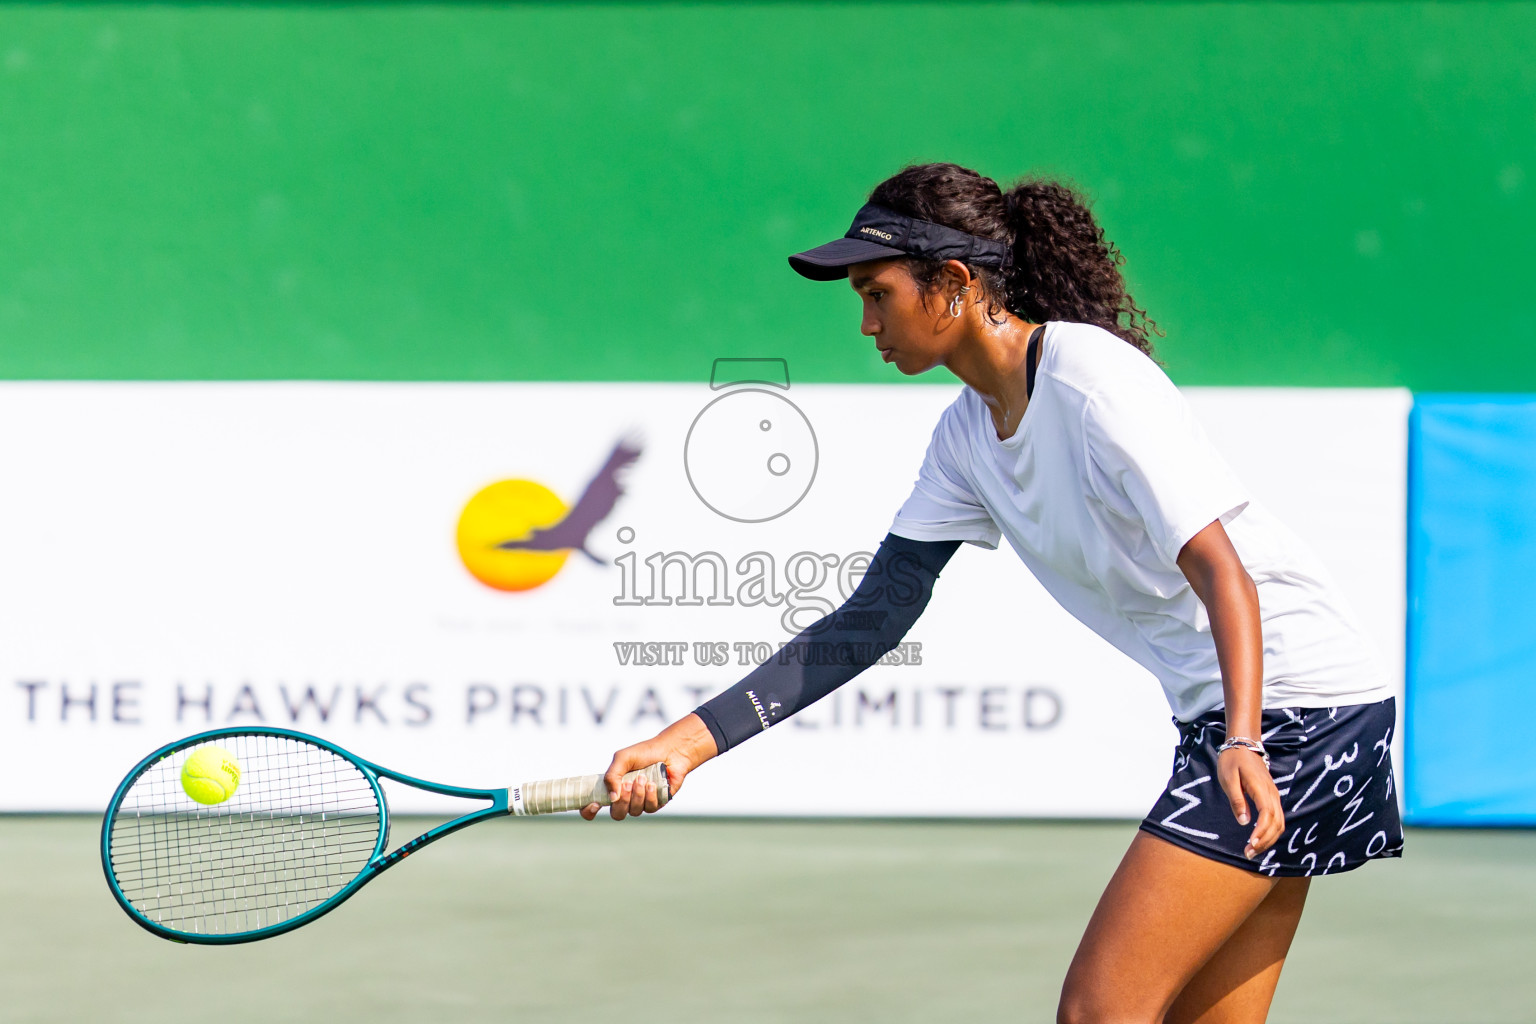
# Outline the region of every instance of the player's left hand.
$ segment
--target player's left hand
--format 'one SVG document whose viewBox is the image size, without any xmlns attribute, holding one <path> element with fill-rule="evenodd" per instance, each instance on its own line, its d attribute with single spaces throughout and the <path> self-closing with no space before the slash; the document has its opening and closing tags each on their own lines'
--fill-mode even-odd
<svg viewBox="0 0 1536 1024">
<path fill-rule="evenodd" d="M 1240 825 L 1247 825 L 1250 820 L 1249 801 L 1257 811 L 1257 819 L 1244 851 L 1246 857 L 1253 859 L 1274 844 L 1283 834 L 1285 822 L 1280 796 L 1270 773 L 1258 753 L 1239 747 L 1234 747 L 1222 752 L 1218 761 L 1218 782 L 1228 798 L 1235 817 Z"/>
<path fill-rule="evenodd" d="M 656 812 L 660 806 L 656 788 L 644 778 L 625 784 L 623 775 L 661 761 L 666 764 L 670 793 L 675 796 L 689 772 L 699 764 L 717 755 L 717 749 L 712 734 L 697 715 L 691 713 L 665 729 L 654 738 L 624 748 L 615 753 L 604 779 L 613 800 L 608 810 L 614 820 Z M 581 809 L 580 813 L 586 820 L 593 820 L 601 810 L 601 805 L 593 803 Z"/>
</svg>

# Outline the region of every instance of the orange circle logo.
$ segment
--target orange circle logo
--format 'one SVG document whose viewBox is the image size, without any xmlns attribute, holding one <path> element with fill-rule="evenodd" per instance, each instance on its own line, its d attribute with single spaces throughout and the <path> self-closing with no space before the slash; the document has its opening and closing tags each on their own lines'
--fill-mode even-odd
<svg viewBox="0 0 1536 1024">
<path fill-rule="evenodd" d="M 599 566 L 607 563 L 586 545 L 595 526 L 610 514 L 625 490 L 620 474 L 640 457 L 641 451 L 637 440 L 621 439 L 570 508 L 552 490 L 532 480 L 514 479 L 493 483 L 476 493 L 462 511 L 455 535 L 462 563 L 477 580 L 500 591 L 527 591 L 545 583 L 560 571 L 571 551 L 580 551 Z"/>
<path fill-rule="evenodd" d="M 507 542 L 527 540 L 536 529 L 553 526 L 566 516 L 568 508 L 554 492 L 536 481 L 513 479 L 494 483 L 482 489 L 471 498 L 461 513 L 456 532 L 457 548 L 464 565 L 475 578 L 487 586 L 504 591 L 526 591 L 540 586 L 559 572 L 569 555 L 569 549 L 543 551 L 511 549 L 500 546 Z"/>
</svg>

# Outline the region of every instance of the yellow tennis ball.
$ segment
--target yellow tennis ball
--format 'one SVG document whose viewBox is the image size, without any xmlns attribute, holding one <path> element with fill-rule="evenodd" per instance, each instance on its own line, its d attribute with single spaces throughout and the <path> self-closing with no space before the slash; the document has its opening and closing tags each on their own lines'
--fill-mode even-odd
<svg viewBox="0 0 1536 1024">
<path fill-rule="evenodd" d="M 201 804 L 210 805 L 221 803 L 229 799 L 237 789 L 240 779 L 240 765 L 234 755 L 224 748 L 210 745 L 202 747 L 193 752 L 182 765 L 181 778 L 182 787 L 193 800 Z"/>
</svg>

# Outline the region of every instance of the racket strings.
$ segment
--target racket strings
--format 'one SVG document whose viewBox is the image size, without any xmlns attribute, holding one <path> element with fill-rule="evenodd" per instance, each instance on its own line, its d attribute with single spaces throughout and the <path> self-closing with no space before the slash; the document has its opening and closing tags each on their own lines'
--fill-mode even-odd
<svg viewBox="0 0 1536 1024">
<path fill-rule="evenodd" d="M 349 884 L 367 864 L 378 846 L 384 817 L 373 785 L 355 764 L 329 750 L 287 737 L 238 735 L 218 739 L 241 763 L 241 782 L 229 801 L 208 807 L 196 803 L 183 791 L 179 772 L 191 749 L 178 751 L 148 768 L 124 795 L 111 825 L 110 867 L 123 896 L 144 917 L 173 930 L 194 934 L 232 934 L 255 931 L 288 921 L 318 906 Z"/>
</svg>

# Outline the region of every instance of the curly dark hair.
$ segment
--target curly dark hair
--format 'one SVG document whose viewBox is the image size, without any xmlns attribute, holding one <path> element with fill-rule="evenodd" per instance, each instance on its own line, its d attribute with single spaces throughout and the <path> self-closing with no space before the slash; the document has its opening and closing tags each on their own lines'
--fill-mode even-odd
<svg viewBox="0 0 1536 1024">
<path fill-rule="evenodd" d="M 1128 292 L 1119 269 L 1125 258 L 1094 220 L 1085 197 L 1065 183 L 1028 177 L 1004 192 L 996 181 L 952 162 L 911 165 L 876 186 L 868 201 L 914 218 L 941 224 L 981 237 L 1007 242 L 1012 248 L 1011 266 L 1001 270 L 971 266 L 988 298 L 988 316 L 995 318 L 1004 310 L 1030 322 L 1056 320 L 1094 324 L 1114 334 L 1150 356 L 1152 351 L 1151 335 L 1162 333 Z M 926 289 L 934 288 L 943 262 L 908 258 L 907 263 L 914 279 Z"/>
</svg>

